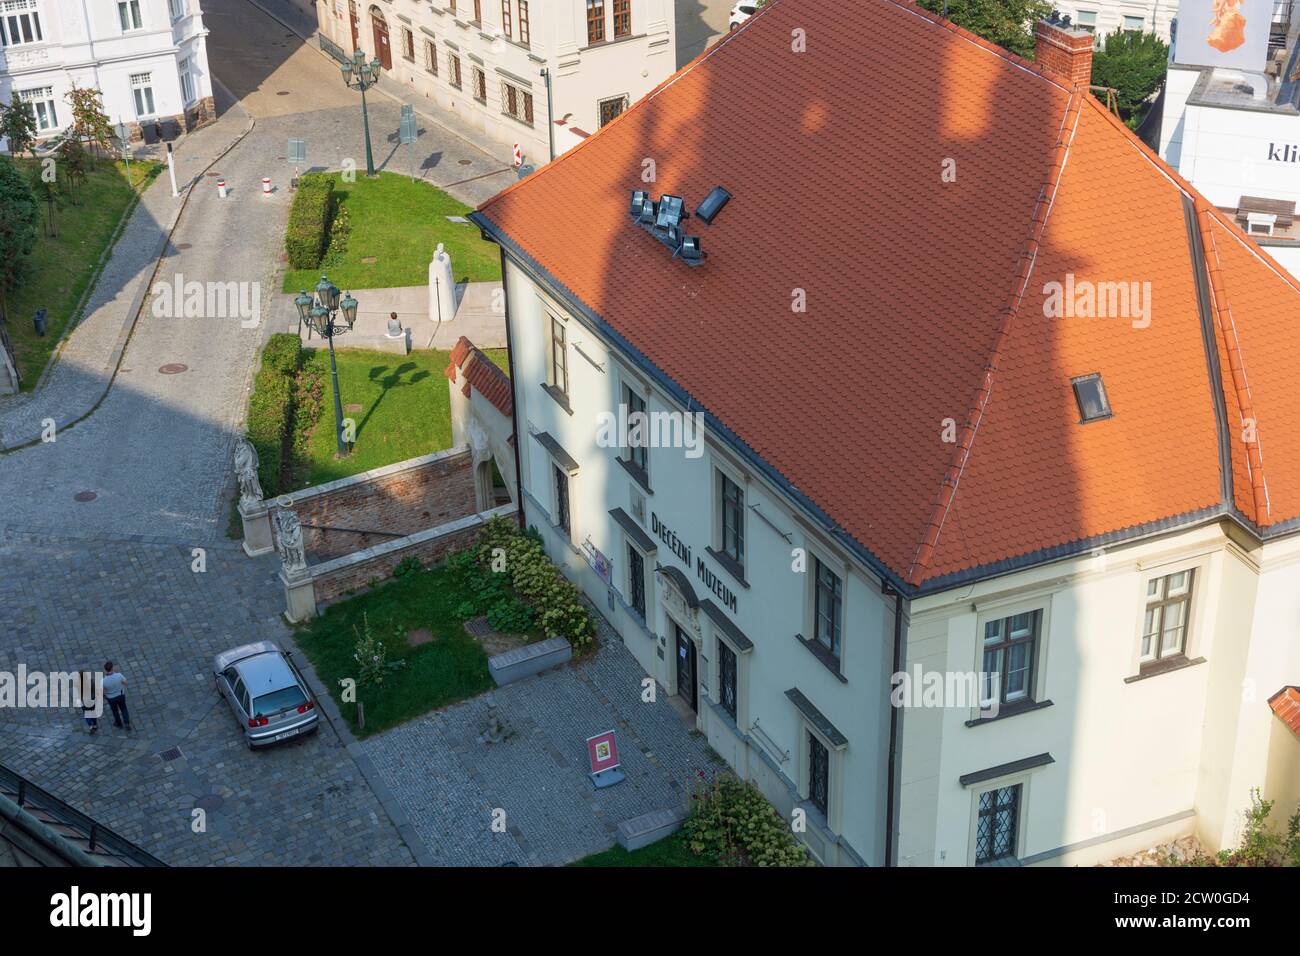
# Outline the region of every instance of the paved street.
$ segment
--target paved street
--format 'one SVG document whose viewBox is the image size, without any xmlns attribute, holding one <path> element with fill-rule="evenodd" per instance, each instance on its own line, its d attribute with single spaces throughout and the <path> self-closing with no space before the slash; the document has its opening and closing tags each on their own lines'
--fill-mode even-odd
<svg viewBox="0 0 1300 956">
<path fill-rule="evenodd" d="M 703 52 L 706 47 L 727 32 L 729 13 L 734 0 L 675 0 L 675 24 L 677 55 L 677 67 L 682 67 Z"/>
</svg>

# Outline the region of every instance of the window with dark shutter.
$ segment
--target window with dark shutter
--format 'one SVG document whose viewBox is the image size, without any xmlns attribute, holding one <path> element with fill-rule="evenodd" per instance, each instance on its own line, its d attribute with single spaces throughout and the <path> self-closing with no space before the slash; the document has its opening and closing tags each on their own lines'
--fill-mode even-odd
<svg viewBox="0 0 1300 956">
<path fill-rule="evenodd" d="M 737 659 L 735 654 L 729 646 L 719 639 L 718 643 L 720 703 L 733 720 L 737 720 Z"/>
</svg>

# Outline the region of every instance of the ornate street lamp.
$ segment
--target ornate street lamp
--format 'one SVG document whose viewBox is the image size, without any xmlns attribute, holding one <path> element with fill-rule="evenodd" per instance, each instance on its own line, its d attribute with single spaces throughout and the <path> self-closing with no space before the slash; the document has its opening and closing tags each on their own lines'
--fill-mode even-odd
<svg viewBox="0 0 1300 956">
<path fill-rule="evenodd" d="M 300 324 L 306 323 L 308 328 L 328 340 L 335 409 L 337 449 L 339 458 L 347 457 L 350 448 L 344 438 L 343 415 L 333 338 L 352 330 L 356 320 L 358 301 L 347 292 L 340 299 L 340 291 L 324 275 L 316 286 L 314 296 L 301 291 L 294 301 L 299 314 Z"/>
<path fill-rule="evenodd" d="M 365 95 L 366 91 L 378 83 L 382 66 L 378 57 L 367 63 L 361 50 L 355 50 L 350 61 L 344 61 L 340 68 L 345 84 L 350 88 L 360 90 L 362 102 L 364 130 L 366 145 L 367 177 L 375 176 L 368 120 L 368 113 Z"/>
</svg>

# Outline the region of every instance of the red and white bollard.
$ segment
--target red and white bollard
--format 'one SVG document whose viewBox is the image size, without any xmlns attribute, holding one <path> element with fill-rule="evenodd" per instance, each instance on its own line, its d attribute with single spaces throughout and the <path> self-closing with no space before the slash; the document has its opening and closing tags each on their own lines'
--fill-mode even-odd
<svg viewBox="0 0 1300 956">
<path fill-rule="evenodd" d="M 520 144 L 515 143 L 513 147 L 513 163 L 514 167 L 519 168 L 523 162 L 523 157 Z"/>
<path fill-rule="evenodd" d="M 269 177 L 263 177 L 262 182 L 262 194 L 265 196 L 271 196 L 271 186 Z"/>
<path fill-rule="evenodd" d="M 222 200 L 227 197 L 227 188 L 224 178 L 219 178 L 217 181 L 217 188 L 219 196 Z"/>
</svg>

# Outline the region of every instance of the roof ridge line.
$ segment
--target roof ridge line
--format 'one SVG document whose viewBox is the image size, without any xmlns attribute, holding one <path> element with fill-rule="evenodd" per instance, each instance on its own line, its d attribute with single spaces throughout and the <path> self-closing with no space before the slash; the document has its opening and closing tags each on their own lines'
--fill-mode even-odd
<svg viewBox="0 0 1300 956">
<path fill-rule="evenodd" d="M 1253 398 L 1244 364 L 1244 357 L 1221 274 L 1221 264 L 1209 222 L 1212 205 L 1198 194 L 1195 200 L 1198 228 L 1200 232 L 1215 317 L 1224 340 L 1228 363 L 1243 425 L 1246 421 L 1253 422 L 1253 441 L 1243 441 L 1251 485 L 1254 513 L 1252 517 L 1256 524 L 1262 526 L 1268 522 L 1260 522 L 1260 509 L 1262 504 L 1265 518 L 1272 512 L 1264 470 L 1258 420 L 1253 407 Z"/>
<path fill-rule="evenodd" d="M 534 173 L 511 184 L 490 197 L 477 207 L 476 211 L 483 212 L 503 197 L 519 188 L 526 182 L 536 179 L 595 140 L 602 130 L 613 125 L 639 109 L 644 109 L 657 95 L 692 71 L 737 37 L 739 30 L 728 33 L 715 43 L 705 48 L 702 52 L 689 62 L 669 75 L 621 114 L 576 145 L 550 160 Z M 755 19 L 779 4 L 782 0 L 770 0 L 750 18 Z"/>
<path fill-rule="evenodd" d="M 1019 258 L 1010 293 L 1001 311 L 1001 318 L 984 373 L 976 388 L 962 432 L 956 444 L 938 496 L 906 577 L 907 583 L 917 587 L 925 577 L 920 572 L 928 567 L 934 556 L 945 521 L 954 504 L 956 493 L 991 395 L 993 380 L 1023 301 L 1041 241 L 1079 124 L 1083 100 L 1090 96 L 1084 88 L 1075 85 L 1064 114 L 1047 177 L 1041 189 L 1030 219 L 1028 232 Z"/>
</svg>

